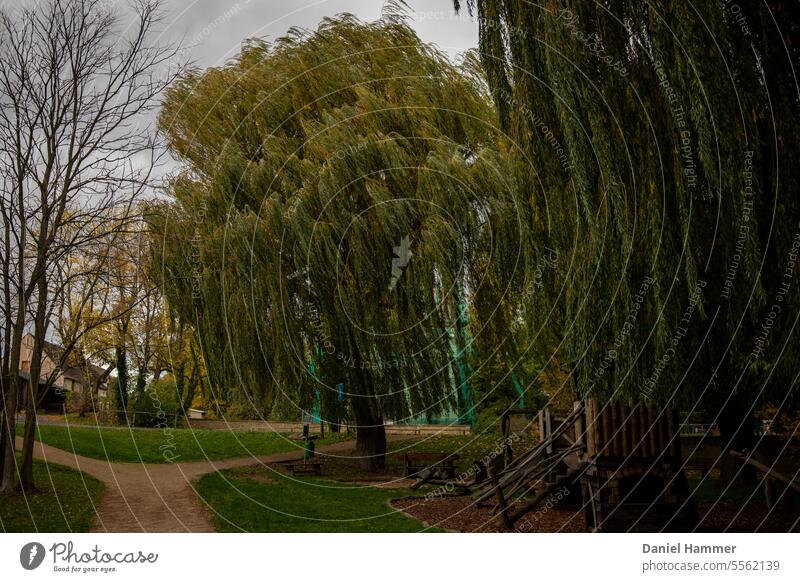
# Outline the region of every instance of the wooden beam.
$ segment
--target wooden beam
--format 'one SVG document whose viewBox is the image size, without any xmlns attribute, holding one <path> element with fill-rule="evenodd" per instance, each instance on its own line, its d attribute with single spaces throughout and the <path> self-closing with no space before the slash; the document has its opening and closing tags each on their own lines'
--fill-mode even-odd
<svg viewBox="0 0 800 582">
<path fill-rule="evenodd" d="M 738 451 L 731 450 L 729 453 L 732 457 L 738 458 L 751 465 L 763 472 L 769 477 L 783 483 L 799 492 L 800 492 L 800 483 L 794 481 L 794 479 L 790 478 L 760 462 Z"/>
</svg>

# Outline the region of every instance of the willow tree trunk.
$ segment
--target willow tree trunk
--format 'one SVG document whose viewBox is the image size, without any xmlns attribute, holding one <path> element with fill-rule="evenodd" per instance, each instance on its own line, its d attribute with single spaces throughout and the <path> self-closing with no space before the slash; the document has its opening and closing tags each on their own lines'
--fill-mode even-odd
<svg viewBox="0 0 800 582">
<path fill-rule="evenodd" d="M 188 411 L 191 407 L 194 397 L 196 388 L 199 378 L 199 366 L 195 361 L 188 383 L 185 396 L 182 392 L 182 387 L 179 396 L 179 402 L 182 402 L 183 413 L 188 416 Z"/>
<path fill-rule="evenodd" d="M 720 430 L 721 440 L 720 479 L 723 484 L 729 484 L 735 481 L 745 484 L 755 484 L 755 473 L 753 467 L 749 465 L 742 466 L 740 461 L 729 454 L 731 450 L 742 452 L 752 449 L 755 444 L 755 421 L 750 411 L 751 405 L 747 402 L 739 402 L 736 396 L 732 396 L 730 400 L 725 404 L 718 417 L 718 425 Z"/>
<path fill-rule="evenodd" d="M 365 424 L 360 420 L 357 419 L 358 425 L 357 429 L 356 448 L 356 453 L 358 457 L 360 467 L 365 470 L 372 471 L 380 470 L 385 468 L 386 443 L 385 429 L 381 420 L 376 424 Z"/>
<path fill-rule="evenodd" d="M 378 410 L 374 397 L 354 396 L 353 407 L 357 427 L 356 432 L 356 452 L 361 468 L 368 471 L 385 469 L 386 441 L 385 429 L 382 416 Z"/>
</svg>

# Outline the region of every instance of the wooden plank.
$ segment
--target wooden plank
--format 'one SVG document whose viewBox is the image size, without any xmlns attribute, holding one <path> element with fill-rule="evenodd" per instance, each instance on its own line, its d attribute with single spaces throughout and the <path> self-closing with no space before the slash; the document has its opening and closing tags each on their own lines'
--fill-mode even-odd
<svg viewBox="0 0 800 582">
<path fill-rule="evenodd" d="M 610 426 L 609 430 L 610 434 L 610 455 L 616 457 L 620 455 L 619 436 L 619 428 L 620 424 L 619 419 L 619 408 L 617 403 L 611 403 L 607 406 L 610 408 L 609 414 L 610 420 Z"/>
<path fill-rule="evenodd" d="M 670 442 L 668 426 L 668 410 L 664 409 L 659 413 L 659 443 L 658 454 L 667 457 L 669 456 L 669 450 Z"/>
<path fill-rule="evenodd" d="M 651 403 L 647 407 L 648 429 L 648 436 L 647 440 L 648 444 L 648 457 L 654 457 L 657 455 L 657 451 L 658 445 L 657 446 L 658 430 L 656 423 L 657 416 Z"/>
<path fill-rule="evenodd" d="M 578 415 L 575 422 L 574 427 L 574 444 L 584 444 L 585 440 L 584 434 L 583 415 Z M 580 402 L 576 401 L 573 405 L 573 411 L 579 410 L 581 406 Z"/>
<path fill-rule="evenodd" d="M 603 405 L 601 417 L 602 423 L 602 439 L 603 439 L 601 456 L 608 457 L 612 454 L 611 447 L 613 434 L 610 405 L 606 404 Z"/>
<path fill-rule="evenodd" d="M 669 438 L 669 453 L 672 458 L 678 459 L 679 455 L 679 437 L 676 433 L 675 411 L 669 408 L 667 411 L 668 420 L 667 418 L 667 427 Z"/>
<path fill-rule="evenodd" d="M 631 451 L 630 446 L 630 431 L 631 427 L 630 418 L 630 407 L 626 406 L 621 406 L 621 416 L 622 420 L 621 435 L 621 450 L 620 454 L 625 457 L 629 456 Z"/>
<path fill-rule="evenodd" d="M 594 403 L 593 399 L 588 399 L 585 404 L 586 437 L 587 457 L 592 458 L 596 455 L 596 448 L 594 434 Z"/>
<path fill-rule="evenodd" d="M 800 483 L 789 477 L 758 461 L 747 456 L 740 452 L 731 450 L 729 454 L 746 462 L 752 465 L 770 477 L 783 483 L 799 492 L 800 492 Z"/>
<path fill-rule="evenodd" d="M 539 432 L 539 443 L 546 441 L 547 439 L 545 432 L 544 411 L 540 410 L 537 415 Z"/>
<path fill-rule="evenodd" d="M 646 443 L 647 433 L 647 414 L 645 405 L 643 403 L 639 403 L 639 447 L 637 456 L 642 457 L 647 457 L 647 447 Z"/>
<path fill-rule="evenodd" d="M 548 441 L 538 443 L 535 447 L 518 456 L 515 461 L 498 473 L 499 482 L 502 488 L 522 479 L 527 479 L 530 474 L 553 457 L 544 454 L 545 448 L 568 430 L 573 424 L 576 418 L 585 410 L 581 407 L 572 411 L 564 421 L 552 432 L 551 437 Z M 476 493 L 473 497 L 477 503 L 481 503 L 493 495 L 493 489 L 489 483 L 487 487 Z"/>
</svg>

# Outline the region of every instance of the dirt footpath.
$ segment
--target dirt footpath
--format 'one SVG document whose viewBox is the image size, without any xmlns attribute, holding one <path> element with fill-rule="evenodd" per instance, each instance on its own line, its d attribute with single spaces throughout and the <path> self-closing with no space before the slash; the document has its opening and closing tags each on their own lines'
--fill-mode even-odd
<svg viewBox="0 0 800 582">
<path fill-rule="evenodd" d="M 105 483 L 105 491 L 100 502 L 95 508 L 96 515 L 92 532 L 213 532 L 211 510 L 194 491 L 193 482 L 206 474 L 224 469 L 272 463 L 302 458 L 302 453 L 298 451 L 261 456 L 209 461 L 202 461 L 168 464 L 115 463 L 80 456 L 36 442 L 34 453 L 36 458 L 80 470 Z M 317 448 L 317 454 L 343 452 L 353 449 L 353 442 L 346 441 Z M 21 448 L 21 439 L 17 439 L 17 446 Z"/>
</svg>

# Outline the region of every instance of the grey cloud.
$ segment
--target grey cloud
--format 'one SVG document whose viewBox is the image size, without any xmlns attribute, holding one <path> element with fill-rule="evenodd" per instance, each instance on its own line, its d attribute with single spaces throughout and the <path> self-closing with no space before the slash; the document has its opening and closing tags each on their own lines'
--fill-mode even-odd
<svg viewBox="0 0 800 582">
<path fill-rule="evenodd" d="M 167 17 L 164 23 L 164 37 L 170 39 L 184 39 L 189 46 L 187 53 L 196 64 L 203 67 L 221 64 L 237 54 L 244 39 L 254 37 L 273 39 L 282 35 L 292 26 L 314 29 L 324 17 L 346 12 L 351 12 L 363 20 L 372 20 L 380 15 L 382 3 L 376 0 L 229 0 L 221 2 L 212 0 L 166 0 Z M 456 15 L 452 6 L 452 0 L 409 0 L 411 23 L 424 41 L 437 44 L 442 50 L 453 56 L 477 45 L 478 28 L 476 22 L 464 14 Z"/>
</svg>

